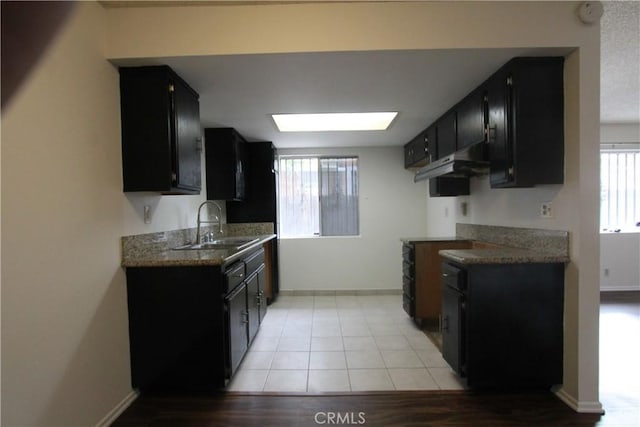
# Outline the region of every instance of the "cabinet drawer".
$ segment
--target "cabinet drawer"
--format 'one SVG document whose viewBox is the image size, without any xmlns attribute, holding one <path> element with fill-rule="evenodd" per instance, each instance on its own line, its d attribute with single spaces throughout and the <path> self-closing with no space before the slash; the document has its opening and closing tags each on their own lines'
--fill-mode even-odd
<svg viewBox="0 0 640 427">
<path fill-rule="evenodd" d="M 444 285 L 462 291 L 466 290 L 466 277 L 465 270 L 454 265 L 448 263 L 444 263 L 442 267 L 442 281 Z"/>
<path fill-rule="evenodd" d="M 245 266 L 244 262 L 240 261 L 235 263 L 228 267 L 224 274 L 224 288 L 223 292 L 227 293 L 232 290 L 237 286 L 242 283 L 245 277 Z"/>
<path fill-rule="evenodd" d="M 414 296 L 415 292 L 415 283 L 414 279 L 406 276 L 403 276 L 403 293 L 407 295 Z"/>
<path fill-rule="evenodd" d="M 415 276 L 415 265 L 412 263 L 408 263 L 410 262 L 403 261 L 403 275 L 412 278 L 416 277 Z"/>
<path fill-rule="evenodd" d="M 245 259 L 246 269 L 246 275 L 249 276 L 259 268 L 265 261 L 265 254 L 264 249 L 260 249 Z"/>
</svg>

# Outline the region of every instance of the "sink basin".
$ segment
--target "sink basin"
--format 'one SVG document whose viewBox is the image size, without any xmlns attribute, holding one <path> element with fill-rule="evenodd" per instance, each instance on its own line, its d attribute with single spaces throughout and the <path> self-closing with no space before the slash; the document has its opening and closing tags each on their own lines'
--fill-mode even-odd
<svg viewBox="0 0 640 427">
<path fill-rule="evenodd" d="M 239 250 L 251 245 L 259 241 L 259 238 L 235 237 L 226 237 L 224 238 L 219 238 L 211 241 L 198 244 L 189 244 L 173 248 L 175 250 L 208 250 L 231 249 L 235 249 Z"/>
</svg>

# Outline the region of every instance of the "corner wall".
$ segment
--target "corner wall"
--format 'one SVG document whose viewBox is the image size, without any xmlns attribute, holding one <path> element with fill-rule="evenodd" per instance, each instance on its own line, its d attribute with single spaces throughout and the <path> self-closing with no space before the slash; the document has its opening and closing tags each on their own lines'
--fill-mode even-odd
<svg viewBox="0 0 640 427">
<path fill-rule="evenodd" d="M 96 3 L 80 2 L 67 23 L 2 114 L 2 426 L 93 425 L 105 422 L 131 397 L 126 291 L 124 273 L 120 265 L 120 236 L 195 225 L 195 210 L 202 197 L 162 197 L 155 195 L 123 195 L 121 174 L 119 88 L 117 71 L 105 58 L 106 17 L 104 9 Z M 152 224 L 146 226 L 141 218 L 143 204 L 151 204 L 155 213 Z"/>
</svg>

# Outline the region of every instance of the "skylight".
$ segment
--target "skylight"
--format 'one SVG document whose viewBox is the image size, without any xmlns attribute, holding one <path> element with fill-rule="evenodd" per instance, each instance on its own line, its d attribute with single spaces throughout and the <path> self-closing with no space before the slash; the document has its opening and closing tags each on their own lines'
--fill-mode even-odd
<svg viewBox="0 0 640 427">
<path fill-rule="evenodd" d="M 386 130 L 389 126 L 397 114 L 397 112 L 369 112 L 365 113 L 327 113 L 305 114 L 273 114 L 272 116 L 280 132 L 304 132 L 327 131 L 354 131 L 377 130 Z"/>
</svg>

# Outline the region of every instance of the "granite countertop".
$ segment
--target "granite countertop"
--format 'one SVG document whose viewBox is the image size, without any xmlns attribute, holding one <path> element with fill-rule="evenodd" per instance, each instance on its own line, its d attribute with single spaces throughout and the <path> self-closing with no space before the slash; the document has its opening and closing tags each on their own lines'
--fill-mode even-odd
<svg viewBox="0 0 640 427">
<path fill-rule="evenodd" d="M 253 239 L 258 238 L 259 240 L 249 246 L 240 250 L 234 248 L 195 250 L 174 250 L 174 248 L 186 245 L 196 240 L 196 228 L 189 228 L 126 236 L 121 237 L 121 267 L 128 267 L 197 266 L 215 266 L 231 262 L 249 253 L 268 241 L 277 237 L 274 233 L 274 223 L 238 223 L 238 224 L 222 224 L 222 235 L 218 235 L 219 229 L 211 227 L 202 227 L 202 233 L 214 232 L 220 237 L 233 237 Z"/>
<path fill-rule="evenodd" d="M 569 261 L 569 257 L 565 255 L 541 252 L 518 248 L 506 247 L 499 248 L 483 249 L 460 249 L 442 250 L 438 253 L 445 258 L 463 264 L 502 264 L 525 263 L 565 263 Z"/>
<path fill-rule="evenodd" d="M 275 234 L 243 236 L 249 238 L 260 238 L 256 242 L 240 250 L 235 248 L 195 250 L 176 250 L 169 247 L 164 247 L 160 249 L 129 253 L 123 257 L 121 266 L 126 267 L 151 267 L 174 266 L 212 266 L 221 265 L 235 260 L 249 253 L 268 241 L 277 238 Z"/>
<path fill-rule="evenodd" d="M 436 242 L 457 241 L 466 241 L 470 239 L 452 236 L 444 237 L 408 237 L 399 239 L 404 243 L 409 243 L 432 242 Z"/>
<path fill-rule="evenodd" d="M 569 233 L 565 231 L 555 230 L 468 224 L 457 223 L 455 237 L 442 238 L 434 237 L 404 238 L 400 240 L 406 243 L 453 241 L 471 241 L 471 249 L 444 249 L 439 251 L 440 255 L 447 259 L 463 264 L 500 264 L 523 263 L 566 263 L 570 261 L 569 250 Z"/>
</svg>

